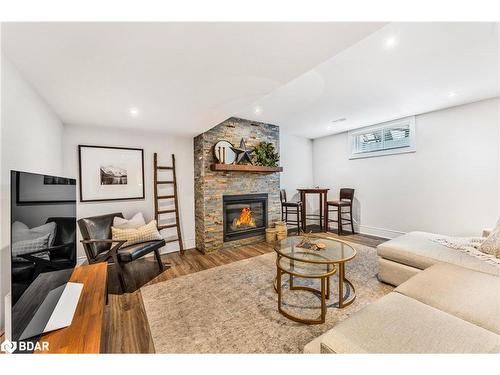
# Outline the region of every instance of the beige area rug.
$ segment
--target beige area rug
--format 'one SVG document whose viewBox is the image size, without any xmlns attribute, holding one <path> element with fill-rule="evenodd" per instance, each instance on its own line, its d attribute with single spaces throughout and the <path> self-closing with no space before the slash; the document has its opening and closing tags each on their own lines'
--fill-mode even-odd
<svg viewBox="0 0 500 375">
<path fill-rule="evenodd" d="M 366 246 L 351 244 L 357 251 L 357 257 L 346 264 L 346 275 L 356 288 L 357 297 L 353 304 L 342 309 L 329 306 L 325 323 L 320 325 L 306 325 L 293 322 L 280 314 L 277 309 L 277 295 L 272 285 L 276 272 L 275 253 L 270 253 L 173 279 L 141 288 L 141 292 L 156 352 L 161 353 L 300 353 L 306 344 L 368 304 L 372 303 L 392 290 L 390 286 L 380 283 L 377 279 L 377 258 L 375 249 Z M 305 317 L 317 317 L 319 313 L 320 300 L 310 293 L 294 291 L 290 292 L 284 282 L 283 302 L 287 310 Z M 331 302 L 338 301 L 337 277 L 335 274 L 332 278 Z M 300 280 L 303 285 L 311 282 Z"/>
</svg>

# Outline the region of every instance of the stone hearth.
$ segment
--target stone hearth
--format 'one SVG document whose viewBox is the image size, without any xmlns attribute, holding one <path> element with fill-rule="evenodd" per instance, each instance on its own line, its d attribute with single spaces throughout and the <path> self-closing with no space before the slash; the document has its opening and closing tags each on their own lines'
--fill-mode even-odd
<svg viewBox="0 0 500 375">
<path fill-rule="evenodd" d="M 239 145 L 242 138 L 246 141 L 247 147 L 252 148 L 263 141 L 272 142 L 277 150 L 279 150 L 279 126 L 236 118 L 230 118 L 206 132 L 199 135 L 194 139 L 195 206 L 196 243 L 197 249 L 203 252 L 210 252 L 221 248 L 241 245 L 264 240 L 264 236 L 260 235 L 228 242 L 224 242 L 223 211 L 223 195 L 268 193 L 267 209 L 268 213 L 267 223 L 271 224 L 280 219 L 280 203 L 279 199 L 280 179 L 279 173 L 256 173 L 228 171 L 224 172 L 210 170 L 210 164 L 215 163 L 213 147 L 218 140 L 226 140 L 235 145 Z"/>
</svg>

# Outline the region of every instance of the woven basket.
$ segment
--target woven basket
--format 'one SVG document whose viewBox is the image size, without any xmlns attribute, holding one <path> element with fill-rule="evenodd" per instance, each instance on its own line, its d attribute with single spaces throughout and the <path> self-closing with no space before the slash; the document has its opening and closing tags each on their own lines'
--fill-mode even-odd
<svg viewBox="0 0 500 375">
<path fill-rule="evenodd" d="M 275 227 L 277 231 L 277 239 L 280 240 L 281 240 L 287 237 L 287 227 L 285 222 L 276 222 Z"/>
<path fill-rule="evenodd" d="M 277 233 L 277 229 L 275 228 L 267 228 L 266 231 L 266 242 L 271 244 L 275 242 L 276 241 Z"/>
</svg>

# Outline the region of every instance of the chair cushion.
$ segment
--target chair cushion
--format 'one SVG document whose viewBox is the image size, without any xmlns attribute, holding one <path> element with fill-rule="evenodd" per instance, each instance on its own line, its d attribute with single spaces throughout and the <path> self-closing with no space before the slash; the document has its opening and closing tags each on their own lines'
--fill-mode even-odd
<svg viewBox="0 0 500 375">
<path fill-rule="evenodd" d="M 350 206 L 351 204 L 351 202 L 349 201 L 341 200 L 343 201 L 335 200 L 333 201 L 327 201 L 327 205 L 340 206 Z"/>
<path fill-rule="evenodd" d="M 136 244 L 124 247 L 118 250 L 118 257 L 121 262 L 129 262 L 139 258 L 155 250 L 165 246 L 165 240 L 161 239 L 163 240 L 152 241 L 141 243 Z"/>
<path fill-rule="evenodd" d="M 395 291 L 465 320 L 496 333 L 500 335 L 500 277 L 449 264 L 441 263 L 428 268 L 397 287 Z"/>
<path fill-rule="evenodd" d="M 435 264 L 445 262 L 480 271 L 495 275 L 500 275 L 500 267 L 483 261 L 466 253 L 442 245 L 430 240 L 439 238 L 443 235 L 414 231 L 406 234 L 381 244 L 377 246 L 377 252 L 380 257 L 413 267 L 420 269 L 425 269 Z"/>
<path fill-rule="evenodd" d="M 346 353 L 500 353 L 500 337 L 492 332 L 399 293 L 392 292 L 356 313 L 330 330 L 323 338 L 321 345 L 321 352 Z"/>
<path fill-rule="evenodd" d="M 128 219 L 121 218 L 116 216 L 113 220 L 113 227 L 121 229 L 126 229 L 131 228 L 136 229 L 142 226 L 146 225 L 146 223 L 143 215 L 141 212 L 137 212 L 132 218 Z"/>
<path fill-rule="evenodd" d="M 125 240 L 126 242 L 123 246 L 129 246 L 137 243 L 141 243 L 149 241 L 158 240 L 163 239 L 158 230 L 156 220 L 152 220 L 151 222 L 146 225 L 140 227 L 136 229 L 131 228 L 123 229 L 112 227 L 112 240 Z"/>
</svg>

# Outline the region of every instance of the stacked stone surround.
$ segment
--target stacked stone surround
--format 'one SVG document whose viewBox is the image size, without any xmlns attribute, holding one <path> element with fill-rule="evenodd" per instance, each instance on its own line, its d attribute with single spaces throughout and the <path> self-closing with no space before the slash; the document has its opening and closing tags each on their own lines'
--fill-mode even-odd
<svg viewBox="0 0 500 375">
<path fill-rule="evenodd" d="M 243 137 L 248 148 L 253 148 L 263 141 L 270 142 L 279 150 L 279 127 L 273 125 L 237 118 L 230 118 L 220 124 L 194 138 L 194 166 L 195 188 L 195 221 L 196 243 L 197 249 L 205 253 L 228 247 L 252 243 L 265 240 L 263 235 L 229 242 L 223 242 L 223 195 L 263 193 L 268 193 L 268 223 L 271 224 L 279 220 L 281 208 L 279 197 L 280 181 L 280 173 L 223 172 L 210 170 L 210 165 L 216 161 L 212 147 L 220 140 L 226 140 L 238 147 Z"/>
</svg>

